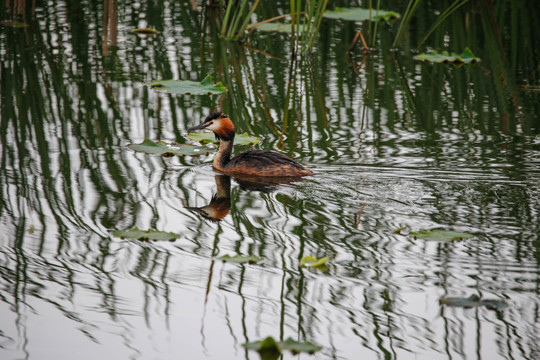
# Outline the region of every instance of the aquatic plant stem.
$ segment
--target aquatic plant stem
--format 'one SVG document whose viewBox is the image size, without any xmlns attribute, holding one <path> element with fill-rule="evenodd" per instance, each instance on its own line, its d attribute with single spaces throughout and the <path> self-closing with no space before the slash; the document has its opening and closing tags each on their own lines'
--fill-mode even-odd
<svg viewBox="0 0 540 360">
<path fill-rule="evenodd" d="M 239 39 L 243 34 L 246 31 L 247 27 L 248 24 L 252 15 L 260 2 L 260 0 L 257 0 L 256 2 L 248 13 L 243 22 L 235 38 L 235 40 L 239 40 Z"/>
<path fill-rule="evenodd" d="M 234 1 L 232 0 L 228 2 L 220 33 L 220 37 L 231 40 L 239 40 L 245 32 L 252 15 L 260 2 L 260 0 L 257 0 L 246 13 L 249 5 L 248 0 Z"/>
<path fill-rule="evenodd" d="M 467 0 L 457 0 L 442 13 L 439 16 L 426 33 L 421 39 L 417 45 L 417 49 L 421 46 L 433 31 L 449 16 L 460 7 L 469 1 Z"/>
<path fill-rule="evenodd" d="M 229 18 L 233 5 L 233 1 L 229 1 L 227 5 L 227 7 L 226 11 L 222 25 L 222 28 L 220 34 L 221 37 L 225 37 L 225 33 L 227 29 L 228 21 L 229 23 Z"/>
<path fill-rule="evenodd" d="M 319 0 L 318 4 L 317 5 L 317 11 L 316 16 L 314 20 L 314 25 L 311 27 L 310 25 L 310 32 L 309 43 L 307 44 L 307 48 L 305 48 L 306 51 L 312 49 L 319 30 L 322 19 L 328 3 L 328 0 Z M 311 16 L 310 18 L 310 23 L 311 21 Z"/>
<path fill-rule="evenodd" d="M 403 18 L 398 29 L 396 36 L 392 45 L 392 49 L 396 47 L 403 34 L 405 28 L 409 22 L 421 1 L 422 0 L 411 0 L 408 5 Z"/>
<path fill-rule="evenodd" d="M 226 38 L 228 39 L 232 39 L 233 35 L 236 33 L 236 29 L 242 13 L 243 13 L 247 5 L 247 0 L 243 0 L 241 4 L 240 8 L 234 15 L 233 21 L 230 26 L 227 30 L 227 34 Z"/>
<path fill-rule="evenodd" d="M 378 21 L 376 21 L 374 27 L 373 35 L 372 37 L 371 46 L 374 47 L 376 42 L 376 38 L 378 27 Z M 380 0 L 378 0 L 377 3 L 377 9 L 376 7 L 377 14 L 380 9 Z M 370 17 L 370 25 L 371 23 L 371 16 Z M 371 7 L 370 10 L 371 12 Z M 371 13 L 369 14 L 371 15 Z M 365 44 L 364 45 L 365 47 Z"/>
</svg>

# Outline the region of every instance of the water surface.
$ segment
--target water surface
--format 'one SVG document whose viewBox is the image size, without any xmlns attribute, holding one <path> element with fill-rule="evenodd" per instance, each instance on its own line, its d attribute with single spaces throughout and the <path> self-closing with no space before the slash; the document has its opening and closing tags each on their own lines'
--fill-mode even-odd
<svg viewBox="0 0 540 360">
<path fill-rule="evenodd" d="M 410 49 L 436 18 L 437 7 L 428 2 L 409 26 L 401 51 L 389 52 L 397 26 L 380 25 L 375 48 L 366 57 L 358 44 L 350 55 L 346 52 L 357 29 L 370 30 L 347 22 L 324 20 L 313 53 L 294 62 L 288 34 L 254 34 L 242 44 L 218 40 L 216 14 L 202 5 L 196 12 L 189 2 L 131 3 L 108 2 L 104 4 L 56 2 L 1 13 L 2 20 L 16 18 L 29 25 L 22 28 L 2 27 L 0 34 L 1 87 L 0 118 L 0 355 L 6 359 L 124 359 L 258 359 L 258 353 L 245 350 L 240 344 L 270 336 L 319 343 L 324 350 L 299 358 L 328 359 L 531 359 L 539 357 L 540 199 L 539 40 L 535 25 L 538 4 L 500 5 L 479 15 L 474 6 L 464 8 L 430 39 L 432 48 L 445 36 L 451 39 L 451 49 L 469 46 L 483 60 L 479 65 L 457 68 L 413 61 Z M 180 141 L 187 130 L 217 108 L 229 114 L 239 130 L 261 137 L 258 147 L 288 153 L 317 173 L 301 182 L 259 187 L 212 172 L 211 155 L 169 158 L 132 152 L 126 146 L 146 139 Z M 153 79 L 201 79 L 208 73 L 229 87 L 225 96 L 179 96 L 153 92 L 142 84 Z M 148 242 L 115 238 L 112 231 L 138 226 L 181 234 L 174 242 Z M 407 236 L 408 231 L 435 228 L 467 232 L 475 238 L 457 242 L 431 242 Z M 509 305 L 501 309 L 448 307 L 439 304 L 440 297 L 468 297 L 473 294 Z M 210 221 L 187 207 L 202 207 L 222 198 L 222 221 Z M 264 260 L 256 265 L 227 264 L 216 259 L 225 254 L 257 255 Z M 298 266 L 305 255 L 330 258 L 328 273 Z M 262 4 L 256 15 L 264 19 L 288 11 L 288 3 Z M 161 31 L 157 36 L 136 36 L 131 29 L 148 26 Z M 382 4 L 403 13 L 407 3 Z M 491 31 L 496 21 L 500 33 Z M 284 359 L 298 358 L 285 352 Z"/>
</svg>

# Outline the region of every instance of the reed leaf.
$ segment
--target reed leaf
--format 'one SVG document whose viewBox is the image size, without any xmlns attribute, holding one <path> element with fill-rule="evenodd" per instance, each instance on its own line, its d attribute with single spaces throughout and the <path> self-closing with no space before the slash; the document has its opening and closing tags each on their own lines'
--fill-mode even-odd
<svg viewBox="0 0 540 360">
<path fill-rule="evenodd" d="M 248 14 L 245 18 L 235 38 L 235 40 L 239 40 L 240 38 L 246 30 L 249 23 L 251 17 L 257 7 L 260 2 L 260 0 L 257 0 L 256 2 L 248 13 Z"/>
<path fill-rule="evenodd" d="M 439 16 L 419 42 L 417 46 L 417 49 L 422 45 L 429 36 L 445 19 L 453 13 L 460 7 L 469 1 L 467 0 L 457 0 L 452 4 L 442 13 Z"/>
<path fill-rule="evenodd" d="M 309 0 L 304 3 L 304 11 L 301 11 L 301 1 L 291 0 L 290 5 L 293 28 L 293 47 L 300 47 L 302 53 L 308 52 L 313 48 L 324 13 L 328 4 L 328 0 Z M 304 14 L 303 21 L 300 16 Z"/>
<path fill-rule="evenodd" d="M 220 35 L 221 37 L 225 37 L 225 34 L 227 30 L 227 26 L 229 22 L 229 17 L 231 12 L 234 5 L 234 1 L 229 1 L 227 5 L 227 7 L 225 15 L 223 20 L 222 27 Z"/>
<path fill-rule="evenodd" d="M 402 20 L 399 26 L 396 36 L 392 45 L 392 48 L 396 48 L 397 44 L 401 38 L 406 27 L 422 0 L 411 0 L 408 5 Z"/>
<path fill-rule="evenodd" d="M 379 23 L 375 21 L 374 28 L 372 39 L 371 47 L 373 47 L 375 45 L 376 41 L 376 37 Z M 380 9 L 380 0 L 377 1 L 377 8 L 376 6 L 377 13 Z M 371 27 L 371 20 L 370 22 L 369 21 Z"/>
<path fill-rule="evenodd" d="M 250 21 L 252 15 L 259 4 L 261 0 L 257 0 L 250 8 L 248 0 L 236 1 L 232 0 L 228 2 L 221 29 L 220 36 L 223 38 L 231 40 L 238 40 L 242 37 L 246 30 Z"/>
<path fill-rule="evenodd" d="M 230 27 L 227 30 L 227 34 L 226 38 L 229 39 L 233 39 L 235 33 L 236 35 L 237 31 L 238 24 L 243 13 L 244 12 L 247 5 L 247 0 L 242 0 L 239 10 L 235 12 L 233 20 Z"/>
</svg>

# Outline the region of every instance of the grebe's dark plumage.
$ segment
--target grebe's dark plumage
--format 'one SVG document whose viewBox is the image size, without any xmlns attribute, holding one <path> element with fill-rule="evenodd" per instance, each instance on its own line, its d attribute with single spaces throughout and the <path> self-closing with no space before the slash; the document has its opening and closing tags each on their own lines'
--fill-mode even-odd
<svg viewBox="0 0 540 360">
<path fill-rule="evenodd" d="M 214 169 L 223 173 L 234 175 L 249 175 L 273 177 L 297 177 L 313 175 L 312 171 L 288 157 L 282 154 L 276 152 L 263 150 L 248 150 L 237 155 L 231 159 L 232 149 L 235 135 L 234 126 L 228 116 L 220 112 L 209 114 L 203 123 L 187 130 L 190 131 L 204 129 L 213 131 L 217 138 L 220 139 L 220 146 L 218 151 L 214 158 L 213 163 Z"/>
</svg>

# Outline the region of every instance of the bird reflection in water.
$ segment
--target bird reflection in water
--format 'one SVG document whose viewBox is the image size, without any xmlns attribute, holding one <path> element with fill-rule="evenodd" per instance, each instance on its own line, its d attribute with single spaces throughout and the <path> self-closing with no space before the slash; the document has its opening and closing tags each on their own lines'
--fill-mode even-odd
<svg viewBox="0 0 540 360">
<path fill-rule="evenodd" d="M 225 175 L 214 175 L 217 191 L 213 196 L 209 204 L 201 207 L 186 207 L 186 209 L 196 212 L 204 218 L 213 222 L 220 221 L 229 214 L 231 206 L 231 176 Z M 234 178 L 242 190 L 251 191 L 257 191 L 267 193 L 274 191 L 280 185 L 292 184 L 294 182 L 303 181 L 302 177 L 288 177 L 284 178 L 276 177 L 265 177 L 249 176 L 235 176 Z"/>
<path fill-rule="evenodd" d="M 185 207 L 189 210 L 196 212 L 206 219 L 217 222 L 221 220 L 229 213 L 231 205 L 230 191 L 231 187 L 231 181 L 230 176 L 224 175 L 215 175 L 214 177 L 216 182 L 217 192 L 212 198 L 208 205 L 201 207 Z"/>
</svg>

